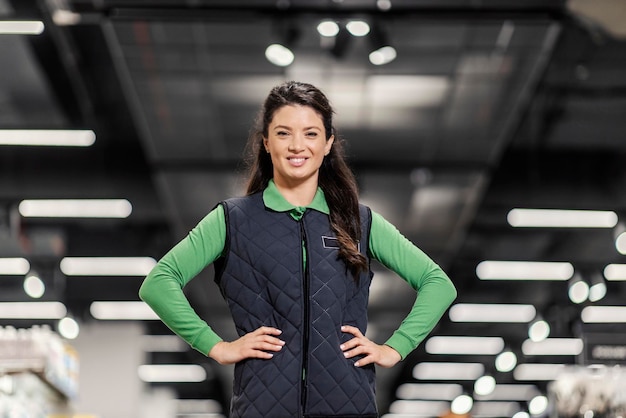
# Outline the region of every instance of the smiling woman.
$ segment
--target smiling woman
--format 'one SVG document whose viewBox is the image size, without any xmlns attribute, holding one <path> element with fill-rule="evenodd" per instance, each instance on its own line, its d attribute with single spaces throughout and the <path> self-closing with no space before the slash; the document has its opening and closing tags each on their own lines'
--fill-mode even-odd
<svg viewBox="0 0 626 418">
<path fill-rule="evenodd" d="M 265 102 L 248 142 L 249 173 L 246 196 L 222 201 L 181 241 L 162 258 L 146 278 L 139 294 L 169 327 L 196 349 L 221 364 L 235 364 L 230 417 L 377 417 L 375 366 L 392 367 L 414 350 L 432 330 L 456 296 L 456 288 L 438 265 L 381 216 L 359 202 L 355 178 L 344 159 L 341 141 L 337 140 L 332 121 L 333 109 L 323 92 L 308 83 L 286 82 L 272 89 Z M 395 332 L 382 345 L 366 338 L 369 291 L 373 273 L 370 269 L 371 260 L 377 260 L 409 283 L 419 294 L 411 311 Z M 215 280 L 227 302 L 239 337 L 233 341 L 224 341 L 192 310 L 182 288 L 210 263 L 216 268 Z"/>
</svg>

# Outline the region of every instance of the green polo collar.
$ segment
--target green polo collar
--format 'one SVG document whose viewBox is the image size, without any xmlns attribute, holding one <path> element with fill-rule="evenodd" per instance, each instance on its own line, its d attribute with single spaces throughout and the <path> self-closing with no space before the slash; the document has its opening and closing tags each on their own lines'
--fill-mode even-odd
<svg viewBox="0 0 626 418">
<path fill-rule="evenodd" d="M 278 212 L 291 212 L 292 216 L 297 213 L 301 216 L 305 211 L 307 209 L 313 209 L 325 214 L 329 215 L 329 208 L 325 198 L 324 193 L 321 188 L 318 187 L 312 202 L 305 207 L 301 207 L 295 206 L 287 201 L 280 193 L 273 180 L 270 180 L 267 187 L 263 193 L 263 200 L 266 207 Z"/>
</svg>

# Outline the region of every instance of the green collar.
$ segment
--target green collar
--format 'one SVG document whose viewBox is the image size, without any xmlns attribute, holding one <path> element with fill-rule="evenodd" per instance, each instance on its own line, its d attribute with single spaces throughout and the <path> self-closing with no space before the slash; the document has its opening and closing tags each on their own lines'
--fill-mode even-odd
<svg viewBox="0 0 626 418">
<path fill-rule="evenodd" d="M 297 213 L 301 216 L 305 211 L 307 209 L 313 209 L 325 214 L 329 215 L 329 208 L 322 189 L 318 187 L 312 202 L 305 207 L 297 207 L 288 202 L 280 193 L 273 180 L 270 180 L 267 187 L 263 192 L 263 200 L 266 207 L 278 212 L 292 212 L 292 214 Z"/>
</svg>

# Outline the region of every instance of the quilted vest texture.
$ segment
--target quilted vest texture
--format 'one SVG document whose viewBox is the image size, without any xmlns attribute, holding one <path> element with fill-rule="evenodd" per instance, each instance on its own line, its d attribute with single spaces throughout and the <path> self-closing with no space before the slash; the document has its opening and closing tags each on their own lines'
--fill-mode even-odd
<svg viewBox="0 0 626 418">
<path fill-rule="evenodd" d="M 229 306 L 239 336 L 255 330 L 261 326 L 271 326 L 282 330 L 280 337 L 287 344 L 269 360 L 247 359 L 235 365 L 231 410 L 231 418 L 358 417 L 378 417 L 375 396 L 375 367 L 371 365 L 358 368 L 354 366 L 355 359 L 345 359 L 339 345 L 353 337 L 340 331 L 341 325 L 354 325 L 365 334 L 367 323 L 367 306 L 372 272 L 362 273 L 357 284 L 338 256 L 338 243 L 331 229 L 328 216 L 315 210 L 307 210 L 300 221 L 294 220 L 288 213 L 272 211 L 264 206 L 262 193 L 247 197 L 230 199 L 221 203 L 225 209 L 227 229 L 226 253 L 216 264 L 216 280 Z M 359 250 L 366 256 L 371 220 L 369 208 L 360 205 L 362 237 Z M 306 271 L 304 265 L 302 246 L 306 246 Z"/>
</svg>

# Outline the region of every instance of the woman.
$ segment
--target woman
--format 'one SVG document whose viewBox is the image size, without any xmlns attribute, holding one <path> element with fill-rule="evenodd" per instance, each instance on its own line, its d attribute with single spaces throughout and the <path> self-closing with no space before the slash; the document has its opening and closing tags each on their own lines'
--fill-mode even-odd
<svg viewBox="0 0 626 418">
<path fill-rule="evenodd" d="M 311 84 L 288 81 L 272 89 L 264 104 L 255 131 L 250 137 L 251 161 L 246 196 L 222 201 L 180 242 L 162 258 L 145 280 L 139 294 L 171 329 L 196 349 L 222 364 L 235 364 L 231 417 L 378 417 L 375 395 L 375 366 L 391 367 L 408 355 L 434 327 L 456 296 L 456 290 L 447 275 L 428 257 L 378 214 L 358 202 L 356 182 L 344 159 L 341 144 L 335 137 L 332 121 L 333 110 L 324 94 Z M 369 287 L 373 275 L 370 269 L 370 259 L 375 259 L 404 278 L 419 294 L 411 311 L 399 327 L 383 345 L 365 338 Z M 224 341 L 192 310 L 181 289 L 208 264 L 214 264 L 217 283 L 229 306 L 239 337 L 233 341 Z"/>
</svg>

